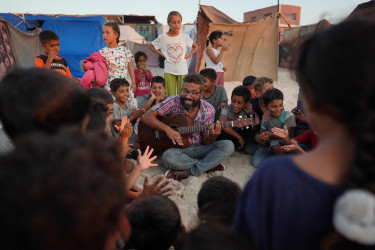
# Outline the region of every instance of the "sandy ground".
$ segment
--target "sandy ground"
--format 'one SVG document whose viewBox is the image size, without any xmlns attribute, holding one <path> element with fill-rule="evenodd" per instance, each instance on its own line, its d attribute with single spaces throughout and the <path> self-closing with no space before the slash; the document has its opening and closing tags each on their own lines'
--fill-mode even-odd
<svg viewBox="0 0 375 250">
<path fill-rule="evenodd" d="M 208 174 L 205 173 L 198 177 L 191 176 L 185 180 L 179 181 L 172 180 L 171 184 L 174 188 L 173 195 L 169 197 L 176 203 L 181 213 L 183 222 L 187 229 L 191 229 L 198 224 L 197 211 L 197 195 L 204 181 L 213 176 L 220 175 L 227 177 L 237 183 L 242 189 L 256 169 L 250 164 L 250 156 L 236 152 L 232 156 L 223 163 L 227 168 L 224 172 L 216 172 Z M 298 90 L 298 84 L 293 80 L 289 71 L 279 67 L 278 81 L 274 83 L 275 88 L 280 89 L 284 94 L 284 102 L 285 110 L 292 110 L 296 105 Z M 138 180 L 137 184 L 141 186 L 144 180 L 145 175 L 148 174 L 151 181 L 156 180 L 160 175 L 165 173 L 167 170 L 161 163 L 160 159 L 157 160 L 159 166 L 146 170 Z M 230 100 L 230 95 L 233 89 L 242 83 L 238 81 L 231 82 L 225 82 L 225 88 Z M 159 68 L 151 68 L 152 74 L 163 76 L 163 71 Z"/>
</svg>

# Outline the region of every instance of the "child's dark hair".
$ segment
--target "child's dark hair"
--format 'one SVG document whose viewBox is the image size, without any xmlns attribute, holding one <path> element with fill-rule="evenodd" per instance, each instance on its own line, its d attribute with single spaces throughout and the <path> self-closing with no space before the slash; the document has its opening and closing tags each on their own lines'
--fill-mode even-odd
<svg viewBox="0 0 375 250">
<path fill-rule="evenodd" d="M 102 88 L 94 87 L 92 88 L 90 88 L 87 90 L 86 91 L 90 98 L 101 102 L 106 105 L 114 103 L 114 100 L 111 94 L 106 90 Z"/>
<path fill-rule="evenodd" d="M 211 68 L 206 68 L 202 70 L 198 73 L 201 75 L 206 77 L 211 81 L 213 81 L 217 79 L 217 75 L 215 70 Z"/>
<path fill-rule="evenodd" d="M 113 93 L 116 92 L 118 88 L 122 86 L 127 86 L 128 88 L 130 84 L 129 83 L 125 78 L 115 78 L 117 79 L 113 79 L 110 83 L 110 88 Z"/>
<path fill-rule="evenodd" d="M 129 249 L 146 250 L 150 249 L 161 250 L 168 250 L 175 241 L 181 229 L 181 220 L 179 211 L 174 202 L 163 196 L 152 196 L 142 200 L 134 206 L 128 214 L 128 218 L 130 223 L 132 232 L 126 248 Z"/>
<path fill-rule="evenodd" d="M 146 61 L 147 60 L 147 56 L 146 53 L 145 53 L 142 51 L 138 51 L 134 54 L 135 62 L 138 63 L 138 61 L 141 56 L 145 57 Z"/>
<path fill-rule="evenodd" d="M 231 227 L 233 223 L 234 216 L 238 199 L 240 195 L 241 191 L 240 187 L 236 183 L 225 177 L 221 176 L 216 176 L 210 178 L 204 182 L 201 189 L 198 194 L 198 200 L 199 216 L 201 220 L 209 221 L 211 222 L 220 223 L 226 226 Z"/>
<path fill-rule="evenodd" d="M 223 33 L 220 31 L 213 31 L 209 36 L 207 43 L 207 47 L 208 45 L 208 40 L 211 44 L 212 45 L 213 45 L 213 41 L 214 39 L 218 39 L 218 38 L 222 37 Z"/>
<path fill-rule="evenodd" d="M 5 76 L 0 83 L 0 118 L 8 135 L 13 138 L 34 132 L 39 130 L 49 133 L 55 133 L 64 126 L 73 125 L 81 127 L 84 118 L 89 114 L 90 106 L 90 98 L 81 85 L 75 81 L 61 74 L 54 71 L 40 68 L 32 68 L 30 69 L 18 69 Z"/>
<path fill-rule="evenodd" d="M 92 106 L 90 114 L 90 119 L 87 125 L 87 130 L 93 130 L 104 131 L 107 124 L 108 113 L 107 112 L 107 106 L 102 102 L 98 100 L 94 99 L 92 99 L 91 104 L 92 102 Z"/>
<path fill-rule="evenodd" d="M 271 102 L 274 100 L 283 100 L 284 98 L 283 92 L 276 88 L 274 88 L 272 89 L 267 90 L 263 96 L 263 101 L 266 106 Z"/>
<path fill-rule="evenodd" d="M 212 223 L 201 223 L 198 227 L 186 234 L 176 250 L 215 250 L 219 249 L 232 250 L 251 250 L 255 248 L 246 238 L 234 231 L 226 227 Z"/>
<path fill-rule="evenodd" d="M 345 188 L 364 189 L 370 192 L 374 197 L 375 169 L 375 78 L 374 72 L 375 62 L 375 38 L 375 31 L 374 11 L 361 12 L 349 19 L 320 32 L 306 40 L 300 47 L 294 66 L 300 87 L 303 92 L 306 101 L 313 112 L 331 116 L 336 122 L 344 126 L 350 136 L 348 140 L 352 141 L 353 156 L 344 177 L 343 181 Z M 350 225 L 360 225 L 361 230 L 371 228 L 363 225 L 363 217 L 351 220 Z M 347 93 L 351 96 L 350 100 L 342 93 Z M 365 39 L 350 39 L 354 37 L 365 37 Z M 370 205 L 362 208 L 371 209 Z M 355 249 L 347 246 L 347 249 Z M 345 218 L 349 220 L 349 215 Z M 339 247 L 335 249 L 345 249 Z M 356 249 L 364 249 L 357 247 Z"/>
<path fill-rule="evenodd" d="M 374 18 L 362 15 L 333 26 L 306 40 L 301 47 L 297 58 L 296 71 L 300 86 L 306 99 L 311 105 L 315 111 L 329 114 L 348 129 L 354 138 L 354 158 L 348 176 L 347 186 L 368 189 L 374 194 L 375 170 L 375 149 L 374 145 L 375 125 L 375 77 L 374 73 L 375 57 L 371 56 L 375 54 L 375 33 L 371 31 L 375 30 L 375 23 Z M 352 101 L 347 100 L 342 93 L 350 93 Z M 362 37 L 366 35 L 366 39 L 349 39 L 348 34 L 352 37 Z M 348 62 L 347 58 L 352 58 Z"/>
<path fill-rule="evenodd" d="M 154 76 L 151 81 L 151 88 L 153 84 L 156 83 L 161 83 L 165 89 L 165 79 L 163 77 L 159 76 Z"/>
<path fill-rule="evenodd" d="M 250 75 L 246 77 L 243 79 L 243 86 L 247 86 L 245 87 L 253 85 L 254 82 L 257 78 L 254 76 Z"/>
<path fill-rule="evenodd" d="M 59 40 L 59 38 L 56 33 L 50 30 L 46 30 L 42 31 L 39 35 L 40 43 L 45 45 L 48 42 L 52 40 Z"/>
<path fill-rule="evenodd" d="M 7 229 L 5 233 L 0 234 L 1 247 L 5 249 L 103 249 L 109 237 L 119 230 L 122 208 L 126 204 L 122 166 L 121 145 L 115 140 L 102 133 L 88 134 L 84 135 L 79 131 L 65 130 L 53 136 L 39 133 L 31 135 L 27 140 L 23 139 L 12 153 L 0 157 L 0 176 L 1 198 L 0 218 L 2 225 Z M 19 241 L 20 233 L 23 239 Z"/>
<path fill-rule="evenodd" d="M 256 78 L 253 83 L 254 84 L 254 88 L 256 92 L 257 91 L 260 92 L 265 84 L 268 83 L 273 83 L 273 80 L 271 78 L 265 77 L 258 77 L 260 78 Z"/>
<path fill-rule="evenodd" d="M 242 85 L 235 87 L 232 92 L 231 97 L 236 96 L 242 96 L 244 98 L 245 102 L 248 102 L 250 100 L 251 94 L 250 90 L 246 87 Z"/>
<path fill-rule="evenodd" d="M 103 25 L 106 26 L 111 27 L 114 31 L 114 32 L 118 34 L 117 40 L 116 38 L 117 43 L 119 43 L 120 33 L 120 29 L 117 23 L 109 21 L 110 22 L 107 22 Z"/>
</svg>

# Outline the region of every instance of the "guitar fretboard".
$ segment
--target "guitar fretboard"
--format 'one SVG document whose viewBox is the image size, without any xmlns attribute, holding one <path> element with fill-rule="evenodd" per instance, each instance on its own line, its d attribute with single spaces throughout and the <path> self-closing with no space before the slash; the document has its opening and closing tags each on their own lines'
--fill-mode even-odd
<svg viewBox="0 0 375 250">
<path fill-rule="evenodd" d="M 200 132 L 210 129 L 208 128 L 213 124 L 201 124 L 203 125 L 198 125 L 182 127 L 177 128 L 178 132 L 182 135 L 184 134 L 188 134 Z M 234 121 L 229 121 L 225 122 L 221 122 L 221 127 L 224 128 L 233 127 Z"/>
</svg>

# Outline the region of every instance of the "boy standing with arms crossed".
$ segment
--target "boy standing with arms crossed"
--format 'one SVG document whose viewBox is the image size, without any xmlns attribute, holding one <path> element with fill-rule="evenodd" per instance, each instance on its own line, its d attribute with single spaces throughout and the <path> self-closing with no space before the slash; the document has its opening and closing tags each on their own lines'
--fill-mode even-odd
<svg viewBox="0 0 375 250">
<path fill-rule="evenodd" d="M 58 38 L 57 34 L 49 30 L 44 30 L 39 35 L 42 49 L 46 52 L 35 58 L 35 66 L 37 67 L 51 69 L 58 72 L 63 74 L 70 78 L 72 78 L 68 65 L 65 59 L 58 55 L 60 48 L 59 38 Z"/>
</svg>

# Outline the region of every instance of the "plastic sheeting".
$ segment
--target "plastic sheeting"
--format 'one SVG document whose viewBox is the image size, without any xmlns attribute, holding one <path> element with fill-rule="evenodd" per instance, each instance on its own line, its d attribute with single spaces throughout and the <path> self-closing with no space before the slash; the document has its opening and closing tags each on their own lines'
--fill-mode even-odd
<svg viewBox="0 0 375 250">
<path fill-rule="evenodd" d="M 29 32 L 29 29 L 39 27 L 43 30 L 52 30 L 59 36 L 60 44 L 60 54 L 67 62 L 73 77 L 79 78 L 83 76 L 83 73 L 80 67 L 79 62 L 89 56 L 94 52 L 106 46 L 106 44 L 102 37 L 102 27 L 105 22 L 104 16 L 58 16 L 36 15 L 17 15 L 0 13 L 0 16 L 19 29 L 25 32 Z M 24 43 L 24 40 L 19 42 Z M 19 45 L 15 47 L 18 48 Z"/>
</svg>

